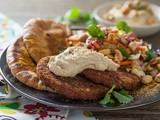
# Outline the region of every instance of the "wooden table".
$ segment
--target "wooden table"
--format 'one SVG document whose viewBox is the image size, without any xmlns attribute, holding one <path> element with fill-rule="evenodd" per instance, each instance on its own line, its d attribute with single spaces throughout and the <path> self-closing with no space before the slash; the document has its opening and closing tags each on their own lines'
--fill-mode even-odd
<svg viewBox="0 0 160 120">
<path fill-rule="evenodd" d="M 57 16 L 61 16 L 72 6 L 76 6 L 83 10 L 87 11 L 92 12 L 95 7 L 108 1 L 106 0 L 78 0 L 80 1 L 72 0 L 0 0 L 0 11 L 21 25 L 22 25 L 26 22 L 31 18 L 36 18 L 36 17 L 52 19 Z M 125 120 L 136 119 L 153 120 L 157 120 L 160 119 L 160 102 L 156 102 L 156 103 L 149 105 L 132 109 L 122 110 L 117 111 L 99 112 L 93 112 L 95 116 L 101 120 L 111 119 L 114 120 L 121 119 Z M 143 39 L 151 43 L 158 44 L 160 45 L 160 32 L 152 36 Z M 160 0 L 152 0 L 153 4 L 154 3 L 160 5 Z M 147 1 L 151 1 L 151 0 L 147 0 Z"/>
</svg>

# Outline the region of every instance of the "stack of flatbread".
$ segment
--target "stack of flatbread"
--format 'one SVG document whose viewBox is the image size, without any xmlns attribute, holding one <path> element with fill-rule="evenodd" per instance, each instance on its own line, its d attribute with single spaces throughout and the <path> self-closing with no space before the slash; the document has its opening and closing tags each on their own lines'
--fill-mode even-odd
<svg viewBox="0 0 160 120">
<path fill-rule="evenodd" d="M 24 30 L 22 36 L 16 39 L 14 43 L 10 45 L 7 51 L 7 62 L 10 69 L 14 77 L 15 77 L 20 81 L 25 84 L 36 89 L 41 90 L 46 90 L 53 91 L 49 87 L 45 86 L 40 79 L 38 79 L 36 71 L 36 66 L 39 60 L 44 57 L 48 56 L 52 56 L 58 54 L 59 50 L 67 46 L 66 45 L 65 38 L 69 36 L 70 36 L 71 32 L 70 26 L 68 24 L 64 24 L 62 23 L 44 19 L 38 19 L 40 18 L 36 19 L 32 19 L 27 22 L 24 26 Z"/>
</svg>

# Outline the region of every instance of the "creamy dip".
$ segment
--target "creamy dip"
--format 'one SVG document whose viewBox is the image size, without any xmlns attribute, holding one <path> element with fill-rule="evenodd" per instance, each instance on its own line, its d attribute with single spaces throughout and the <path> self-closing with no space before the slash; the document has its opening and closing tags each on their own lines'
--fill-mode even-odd
<svg viewBox="0 0 160 120">
<path fill-rule="evenodd" d="M 75 47 L 70 47 L 66 49 L 63 53 L 60 54 L 55 57 L 48 63 L 49 69 L 50 70 L 55 74 L 59 76 L 68 77 L 73 77 L 77 75 L 77 74 L 82 72 L 84 69 L 89 68 L 97 70 L 105 71 L 106 70 L 111 71 L 115 71 L 120 66 L 114 62 L 110 59 L 102 54 L 92 50 L 90 50 L 86 48 L 82 47 L 74 46 Z"/>
</svg>

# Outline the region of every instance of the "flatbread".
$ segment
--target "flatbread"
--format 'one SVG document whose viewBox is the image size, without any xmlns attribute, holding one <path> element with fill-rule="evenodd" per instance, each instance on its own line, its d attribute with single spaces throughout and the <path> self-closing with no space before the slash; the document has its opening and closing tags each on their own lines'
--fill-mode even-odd
<svg viewBox="0 0 160 120">
<path fill-rule="evenodd" d="M 22 37 L 18 37 L 16 41 L 9 46 L 7 50 L 7 54 L 6 56 L 8 65 L 14 77 L 15 77 L 21 82 L 29 86 L 39 90 L 46 90 L 53 91 L 48 87 L 46 87 L 46 86 L 42 84 L 42 81 L 38 79 L 36 71 L 36 65 L 33 61 L 28 53 L 28 52 L 24 46 L 23 39 Z"/>
<path fill-rule="evenodd" d="M 24 26 L 23 38 L 24 44 L 29 53 L 33 60 L 37 63 L 40 59 L 44 57 L 58 54 L 61 49 L 66 47 L 66 45 L 65 38 L 69 36 L 71 34 L 71 30 L 69 25 L 68 24 L 64 24 L 62 23 L 49 20 L 37 18 L 38 19 L 32 19 L 27 22 Z"/>
</svg>

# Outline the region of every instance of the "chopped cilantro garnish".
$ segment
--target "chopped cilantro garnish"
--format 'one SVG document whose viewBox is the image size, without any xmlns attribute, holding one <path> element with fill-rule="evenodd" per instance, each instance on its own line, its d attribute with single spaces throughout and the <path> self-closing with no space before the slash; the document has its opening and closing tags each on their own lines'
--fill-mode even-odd
<svg viewBox="0 0 160 120">
<path fill-rule="evenodd" d="M 111 99 L 111 93 L 113 93 L 113 91 L 116 86 L 114 84 L 111 89 L 107 92 L 104 98 L 105 99 L 102 99 L 99 103 L 103 105 L 105 105 L 109 103 L 115 101 Z"/>
<path fill-rule="evenodd" d="M 88 31 L 91 36 L 98 39 L 102 39 L 106 37 L 105 36 L 104 32 L 103 32 L 94 24 L 92 24 L 88 26 Z"/>
<path fill-rule="evenodd" d="M 113 94 L 116 99 L 117 97 L 117 99 L 120 104 L 127 104 L 131 102 L 132 100 L 133 102 L 133 97 L 130 95 L 126 95 L 122 94 L 119 92 L 114 91 Z"/>
<path fill-rule="evenodd" d="M 132 30 L 129 26 L 128 26 L 126 22 L 122 21 L 118 21 L 120 22 L 117 22 L 116 27 L 120 30 L 122 30 L 128 33 L 133 31 Z"/>
<path fill-rule="evenodd" d="M 123 89 L 120 91 L 118 92 L 124 95 L 128 95 L 129 93 L 129 91 L 127 91 L 124 89 Z"/>
<path fill-rule="evenodd" d="M 117 85 L 112 85 L 111 89 L 108 91 L 108 94 L 112 93 L 114 90 L 116 86 Z"/>
<path fill-rule="evenodd" d="M 147 51 L 146 51 L 145 55 L 146 53 L 146 61 L 148 61 L 148 62 L 152 59 L 157 57 L 157 54 L 153 51 L 155 50 L 151 49 Z"/>
<path fill-rule="evenodd" d="M 104 98 L 105 99 L 102 99 L 99 103 L 103 105 L 105 105 L 109 103 L 110 103 L 111 97 L 112 96 L 108 93 L 107 93 Z"/>
<path fill-rule="evenodd" d="M 132 100 L 133 102 L 133 98 L 130 94 L 129 96 L 129 92 L 123 89 L 122 90 L 118 92 L 114 90 L 116 86 L 114 84 L 111 89 L 107 92 L 104 98 L 105 99 L 102 99 L 99 103 L 103 105 L 110 104 L 108 103 L 115 104 L 116 101 L 121 104 L 127 104 L 131 102 Z"/>
<path fill-rule="evenodd" d="M 122 53 L 123 57 L 124 56 L 128 58 L 130 55 L 130 54 L 127 50 L 127 49 L 119 46 L 119 47 L 116 48 Z"/>
</svg>

